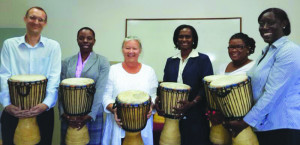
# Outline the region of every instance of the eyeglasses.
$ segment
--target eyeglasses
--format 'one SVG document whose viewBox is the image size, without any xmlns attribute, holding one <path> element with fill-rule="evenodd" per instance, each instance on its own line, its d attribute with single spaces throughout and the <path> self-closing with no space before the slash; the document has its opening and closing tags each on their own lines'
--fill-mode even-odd
<svg viewBox="0 0 300 145">
<path fill-rule="evenodd" d="M 47 21 L 44 19 L 39 17 L 33 16 L 28 16 L 28 18 L 32 21 L 36 21 L 37 19 L 39 23 L 40 22 L 41 23 Z"/>
<path fill-rule="evenodd" d="M 231 45 L 233 46 L 228 46 L 228 50 L 231 50 L 235 49 L 239 51 L 242 51 L 245 47 L 246 46 L 238 45 Z"/>
</svg>

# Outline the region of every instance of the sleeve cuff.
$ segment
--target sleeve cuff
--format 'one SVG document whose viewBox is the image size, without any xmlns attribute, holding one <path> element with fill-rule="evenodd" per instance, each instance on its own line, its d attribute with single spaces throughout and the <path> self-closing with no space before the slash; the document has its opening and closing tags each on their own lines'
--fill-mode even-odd
<svg viewBox="0 0 300 145">
<path fill-rule="evenodd" d="M 258 122 L 255 118 L 250 115 L 252 114 L 247 114 L 243 119 L 247 124 L 253 127 L 255 127 Z"/>
<path fill-rule="evenodd" d="M 92 112 L 91 111 L 88 115 L 92 117 L 92 121 L 95 121 L 96 119 L 96 113 Z"/>
<path fill-rule="evenodd" d="M 46 95 L 46 97 L 42 103 L 46 104 L 48 107 L 47 111 L 55 106 L 56 103 L 57 93 L 54 95 L 54 97 L 50 95 Z"/>
<path fill-rule="evenodd" d="M 2 102 L 1 102 L 3 106 L 3 108 L 4 108 L 9 105 L 11 104 L 10 98 L 8 92 L 9 91 L 6 91 L 1 93 Z"/>
<path fill-rule="evenodd" d="M 112 100 L 108 100 L 110 101 L 103 102 L 103 105 L 105 113 L 112 113 L 110 111 L 106 109 L 109 104 L 112 104 L 116 102 Z"/>
</svg>

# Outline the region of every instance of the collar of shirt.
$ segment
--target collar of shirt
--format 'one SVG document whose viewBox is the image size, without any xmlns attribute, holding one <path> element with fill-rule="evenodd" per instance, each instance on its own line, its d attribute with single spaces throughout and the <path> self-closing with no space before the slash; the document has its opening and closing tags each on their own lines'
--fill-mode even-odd
<svg viewBox="0 0 300 145">
<path fill-rule="evenodd" d="M 268 50 L 269 49 L 274 49 L 281 48 L 282 45 L 287 41 L 288 41 L 288 38 L 285 36 L 282 37 L 277 40 L 272 44 L 268 46 L 265 47 L 262 51 L 262 55 L 264 55 Z"/>
<path fill-rule="evenodd" d="M 186 59 L 187 60 L 192 57 L 198 57 L 199 56 L 198 52 L 194 49 L 192 49 L 191 53 L 189 55 Z M 182 59 L 180 51 L 179 53 L 171 57 L 174 59 L 179 58 L 181 61 Z"/>
<path fill-rule="evenodd" d="M 274 48 L 281 48 L 282 45 L 288 40 L 286 36 L 284 36 L 280 38 L 274 42 L 271 46 Z"/>
<path fill-rule="evenodd" d="M 26 34 L 25 34 L 19 43 L 19 47 L 20 46 L 22 45 L 27 47 L 28 48 L 43 47 L 44 47 L 45 42 L 45 38 L 41 36 L 40 35 L 40 39 L 38 43 L 33 47 L 28 44 L 25 39 Z"/>
<path fill-rule="evenodd" d="M 180 60 L 178 73 L 177 80 L 178 83 L 183 83 L 183 80 L 182 75 L 185 67 L 190 57 L 191 58 L 195 57 L 199 56 L 199 55 L 195 49 L 193 49 L 190 53 L 188 57 L 183 61 L 181 55 L 181 53 L 179 53 L 171 58 L 175 59 L 179 58 Z"/>
<path fill-rule="evenodd" d="M 91 51 L 89 55 L 87 58 L 83 63 L 82 61 L 81 54 L 79 51 L 78 55 L 78 59 L 76 69 L 76 74 L 75 74 L 78 79 L 81 75 L 83 69 L 87 61 L 90 57 L 92 53 Z"/>
</svg>

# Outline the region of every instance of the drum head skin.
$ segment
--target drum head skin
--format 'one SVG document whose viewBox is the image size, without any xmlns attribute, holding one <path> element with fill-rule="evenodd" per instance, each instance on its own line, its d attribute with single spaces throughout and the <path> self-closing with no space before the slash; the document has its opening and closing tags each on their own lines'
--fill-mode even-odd
<svg viewBox="0 0 300 145">
<path fill-rule="evenodd" d="M 218 79 L 226 77 L 226 75 L 210 75 L 205 77 L 204 76 L 203 81 L 207 82 L 211 82 Z"/>
<path fill-rule="evenodd" d="M 94 83 L 94 80 L 89 78 L 67 78 L 69 79 L 64 79 L 61 83 L 61 85 L 74 86 L 84 86 L 89 85 Z"/>
<path fill-rule="evenodd" d="M 231 75 L 233 76 L 228 76 L 214 80 L 210 83 L 210 87 L 215 88 L 230 87 L 228 86 L 236 85 L 247 80 L 248 78 L 248 76 L 244 75 Z"/>
<path fill-rule="evenodd" d="M 150 96 L 146 93 L 142 91 L 132 90 L 128 91 L 126 91 L 119 93 L 119 94 L 117 98 L 120 103 L 131 104 L 141 104 L 147 101 L 148 99 L 149 101 Z"/>
<path fill-rule="evenodd" d="M 29 74 L 31 75 L 27 74 L 23 74 L 25 75 L 15 75 L 10 78 L 9 81 L 14 82 L 32 82 L 44 80 L 47 78 L 43 75 Z"/>
<path fill-rule="evenodd" d="M 190 86 L 185 84 L 172 82 L 163 82 L 159 85 L 162 87 L 166 89 L 179 90 L 189 90 L 192 88 Z"/>
</svg>

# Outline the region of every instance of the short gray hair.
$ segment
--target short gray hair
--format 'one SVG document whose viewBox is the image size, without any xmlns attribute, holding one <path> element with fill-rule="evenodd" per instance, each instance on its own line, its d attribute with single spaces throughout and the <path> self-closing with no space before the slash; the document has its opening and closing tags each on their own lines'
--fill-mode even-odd
<svg viewBox="0 0 300 145">
<path fill-rule="evenodd" d="M 133 40 L 136 40 L 139 44 L 141 50 L 142 48 L 141 40 L 136 36 L 128 36 L 126 37 L 125 37 L 124 41 L 123 39 L 122 48 L 123 48 L 125 42 Z"/>
</svg>

